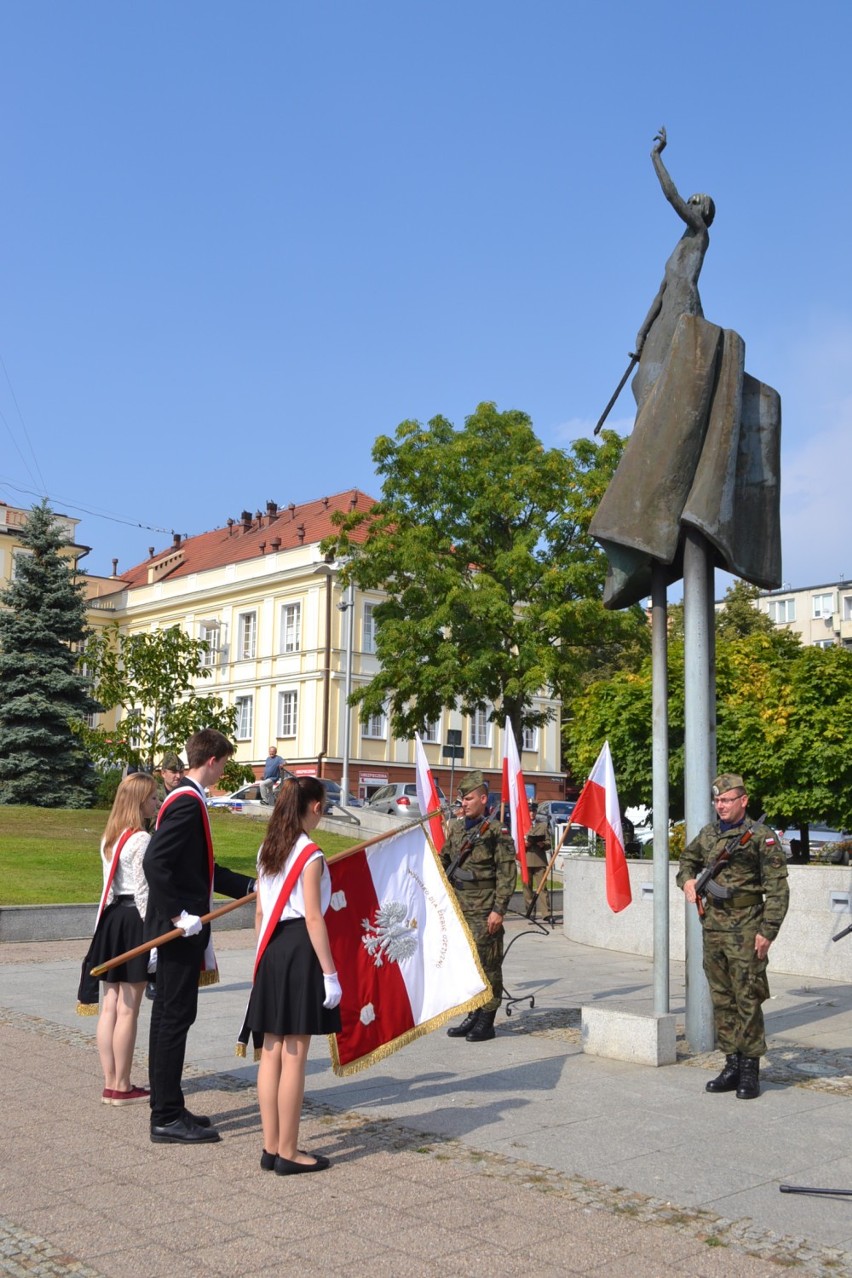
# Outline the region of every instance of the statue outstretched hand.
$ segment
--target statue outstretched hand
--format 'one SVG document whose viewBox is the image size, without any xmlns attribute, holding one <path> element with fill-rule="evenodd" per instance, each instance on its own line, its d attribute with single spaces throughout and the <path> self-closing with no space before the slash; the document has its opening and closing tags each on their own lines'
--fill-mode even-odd
<svg viewBox="0 0 852 1278">
<path fill-rule="evenodd" d="M 665 126 L 662 126 L 654 138 L 654 145 L 652 149 L 652 155 L 659 154 L 664 150 L 667 144 L 667 136 Z"/>
</svg>

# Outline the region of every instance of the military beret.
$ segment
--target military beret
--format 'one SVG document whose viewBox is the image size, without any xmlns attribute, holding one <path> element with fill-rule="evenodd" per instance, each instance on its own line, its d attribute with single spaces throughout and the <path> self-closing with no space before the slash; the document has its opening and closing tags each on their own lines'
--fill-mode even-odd
<svg viewBox="0 0 852 1278">
<path fill-rule="evenodd" d="M 459 784 L 459 792 L 462 797 L 480 788 L 487 788 L 487 784 L 480 769 L 471 772 L 462 779 Z"/>
<path fill-rule="evenodd" d="M 714 781 L 712 785 L 712 792 L 714 799 L 731 790 L 738 789 L 745 790 L 744 782 L 742 777 L 736 774 L 725 773 L 718 776 Z"/>
<path fill-rule="evenodd" d="M 183 772 L 185 769 L 185 765 L 177 754 L 173 752 L 169 752 L 164 755 L 160 765 L 161 770 L 165 769 L 173 771 Z"/>
</svg>

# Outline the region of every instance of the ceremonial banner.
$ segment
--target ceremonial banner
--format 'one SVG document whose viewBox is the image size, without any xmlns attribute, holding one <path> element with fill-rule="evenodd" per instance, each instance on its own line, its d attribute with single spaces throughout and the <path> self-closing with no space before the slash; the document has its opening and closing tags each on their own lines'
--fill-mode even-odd
<svg viewBox="0 0 852 1278">
<path fill-rule="evenodd" d="M 595 831 L 606 843 L 606 892 L 608 905 L 613 912 L 618 912 L 633 902 L 624 850 L 624 841 L 614 772 L 609 745 L 605 742 L 592 771 L 582 791 L 570 818 L 572 824 L 580 824 Z"/>
<path fill-rule="evenodd" d="M 331 860 L 332 899 L 325 918 L 335 964 L 343 988 L 341 1033 L 329 1037 L 333 1069 L 338 1076 L 362 1070 L 459 1014 L 478 1008 L 491 997 L 472 939 L 422 826 L 414 826 L 357 852 Z"/>
<path fill-rule="evenodd" d="M 511 831 L 521 869 L 522 880 L 526 885 L 529 881 L 526 854 L 526 839 L 532 824 L 524 780 L 510 718 L 506 718 L 504 729 L 504 750 L 502 780 L 502 802 L 508 805 L 511 817 Z"/>
<path fill-rule="evenodd" d="M 419 806 L 422 815 L 432 812 L 436 812 L 429 822 L 429 830 L 435 850 L 439 855 L 444 845 L 445 837 L 442 817 L 439 811 L 441 804 L 437 789 L 419 734 L 415 733 L 416 786 Z"/>
</svg>

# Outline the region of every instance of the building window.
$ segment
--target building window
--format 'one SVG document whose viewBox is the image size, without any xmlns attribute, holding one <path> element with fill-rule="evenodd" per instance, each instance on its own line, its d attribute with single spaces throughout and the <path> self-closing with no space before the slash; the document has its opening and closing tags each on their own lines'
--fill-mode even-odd
<svg viewBox="0 0 852 1278">
<path fill-rule="evenodd" d="M 846 621 L 852 620 L 852 595 L 844 596 L 842 606 L 842 619 Z"/>
<path fill-rule="evenodd" d="M 255 612 L 239 614 L 238 633 L 238 660 L 255 659 L 256 652 L 257 616 Z"/>
<path fill-rule="evenodd" d="M 815 641 L 814 646 L 824 649 L 835 647 L 835 643 L 834 639 L 823 639 Z"/>
<path fill-rule="evenodd" d="M 537 753 L 538 749 L 538 729 L 534 727 L 524 727 L 522 731 L 522 751 Z"/>
<path fill-rule="evenodd" d="M 795 602 L 794 598 L 774 600 L 768 601 L 768 614 L 770 618 L 774 623 L 779 624 L 795 621 L 796 617 Z"/>
<path fill-rule="evenodd" d="M 218 623 L 212 624 L 201 623 L 199 627 L 199 638 L 208 645 L 207 650 L 202 655 L 202 667 L 213 667 L 218 664 L 220 645 L 220 627 Z"/>
<path fill-rule="evenodd" d="M 383 739 L 386 737 L 386 717 L 383 711 L 371 715 L 363 727 L 362 734 L 362 738 Z"/>
<path fill-rule="evenodd" d="M 487 709 L 478 707 L 473 713 L 470 719 L 470 747 L 490 747 L 490 724 Z"/>
<path fill-rule="evenodd" d="M 299 651 L 301 646 L 301 603 L 284 604 L 282 608 L 281 631 L 281 650 L 286 653 Z"/>
<path fill-rule="evenodd" d="M 12 553 L 12 567 L 11 580 L 17 580 L 19 577 L 19 565 L 22 560 L 32 557 L 33 551 L 20 548 L 15 548 Z"/>
<path fill-rule="evenodd" d="M 253 696 L 240 696 L 235 698 L 235 705 L 237 712 L 237 723 L 235 733 L 237 740 L 250 740 L 252 736 L 253 724 Z"/>
<path fill-rule="evenodd" d="M 363 636 L 362 640 L 363 652 L 371 654 L 376 652 L 375 634 L 374 603 L 365 602 L 363 608 Z"/>
<path fill-rule="evenodd" d="M 427 743 L 436 744 L 440 742 L 440 719 L 426 724 L 422 735 L 422 742 Z"/>
<path fill-rule="evenodd" d="M 279 693 L 279 724 L 278 737 L 297 737 L 298 695 L 297 691 L 288 691 Z"/>
<path fill-rule="evenodd" d="M 813 619 L 819 619 L 833 616 L 834 610 L 834 596 L 832 592 L 812 596 L 812 613 Z"/>
</svg>

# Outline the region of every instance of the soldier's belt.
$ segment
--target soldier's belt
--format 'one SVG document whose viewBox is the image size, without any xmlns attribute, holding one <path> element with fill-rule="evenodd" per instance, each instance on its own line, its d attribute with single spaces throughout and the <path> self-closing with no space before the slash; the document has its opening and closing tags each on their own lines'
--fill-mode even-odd
<svg viewBox="0 0 852 1278">
<path fill-rule="evenodd" d="M 763 894 L 759 892 L 743 891 L 745 892 L 734 892 L 728 897 L 720 899 L 709 894 L 705 903 L 716 907 L 730 906 L 737 908 L 763 903 Z"/>
<path fill-rule="evenodd" d="M 487 889 L 496 890 L 496 878 L 479 878 L 474 876 L 471 881 L 463 883 L 463 886 L 478 890 L 481 889 Z"/>
</svg>

